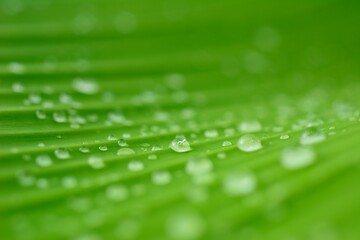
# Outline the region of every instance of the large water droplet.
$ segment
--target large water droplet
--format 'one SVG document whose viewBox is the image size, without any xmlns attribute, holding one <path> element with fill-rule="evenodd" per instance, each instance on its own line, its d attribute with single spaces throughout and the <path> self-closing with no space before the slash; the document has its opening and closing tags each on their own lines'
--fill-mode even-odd
<svg viewBox="0 0 360 240">
<path fill-rule="evenodd" d="M 191 151 L 190 143 L 189 143 L 183 135 L 177 135 L 175 139 L 169 144 L 169 146 L 173 151 L 178 152 L 187 152 Z"/>
<path fill-rule="evenodd" d="M 295 170 L 304 168 L 312 164 L 315 160 L 316 155 L 313 149 L 309 147 L 290 147 L 285 149 L 284 149 L 281 156 L 281 165 L 286 169 L 291 170 Z"/>
<path fill-rule="evenodd" d="M 257 136 L 253 135 L 244 135 L 238 140 L 237 145 L 238 149 L 245 152 L 253 152 L 261 149 L 262 147 L 261 141 L 260 140 Z"/>
</svg>

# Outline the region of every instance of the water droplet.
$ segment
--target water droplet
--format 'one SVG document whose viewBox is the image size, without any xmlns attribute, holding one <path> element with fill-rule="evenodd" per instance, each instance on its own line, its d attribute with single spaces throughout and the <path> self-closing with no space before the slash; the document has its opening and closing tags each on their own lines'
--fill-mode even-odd
<svg viewBox="0 0 360 240">
<path fill-rule="evenodd" d="M 261 141 L 260 140 L 257 136 L 253 135 L 245 135 L 241 137 L 237 143 L 237 146 L 239 150 L 246 152 L 253 152 L 261 149 L 262 147 Z"/>
<path fill-rule="evenodd" d="M 154 172 L 151 176 L 152 182 L 156 185 L 164 185 L 168 184 L 171 180 L 172 178 L 172 176 L 169 172 L 165 171 L 156 171 L 158 172 Z"/>
<path fill-rule="evenodd" d="M 232 144 L 232 142 L 228 141 L 224 141 L 222 144 L 223 147 L 231 146 Z"/>
<path fill-rule="evenodd" d="M 8 70 L 10 73 L 17 74 L 23 74 L 25 71 L 26 70 L 25 65 L 24 65 L 20 63 L 14 62 L 12 62 L 8 64 Z"/>
<path fill-rule="evenodd" d="M 247 133 L 260 132 L 262 130 L 262 126 L 260 122 L 255 120 L 253 121 L 245 121 L 239 124 L 238 129 L 239 131 L 243 133 Z"/>
<path fill-rule="evenodd" d="M 62 181 L 62 186 L 65 188 L 72 188 L 76 187 L 77 183 L 77 179 L 75 177 L 71 176 L 65 176 L 64 178 L 63 176 L 61 183 Z"/>
<path fill-rule="evenodd" d="M 32 104 L 40 104 L 42 100 L 42 98 L 40 94 L 32 93 L 30 93 L 28 97 L 29 102 Z"/>
<path fill-rule="evenodd" d="M 123 201 L 127 199 L 129 194 L 128 191 L 128 190 L 125 186 L 121 185 L 110 185 L 112 186 L 107 187 L 106 191 L 106 195 L 109 200 L 114 202 Z"/>
<path fill-rule="evenodd" d="M 89 153 L 90 151 L 91 150 L 87 147 L 83 146 L 82 145 L 79 149 L 80 152 L 85 153 Z"/>
<path fill-rule="evenodd" d="M 206 130 L 204 134 L 206 138 L 215 138 L 219 136 L 217 135 L 219 135 L 217 130 L 213 129 L 214 130 Z"/>
<path fill-rule="evenodd" d="M 237 196 L 246 195 L 252 193 L 256 188 L 257 182 L 256 178 L 253 174 L 248 172 L 243 172 L 245 173 L 231 173 L 227 176 L 225 178 L 223 184 L 223 188 L 226 194 L 230 196 Z"/>
<path fill-rule="evenodd" d="M 63 123 L 67 121 L 67 117 L 65 112 L 61 111 L 57 111 L 53 113 L 53 118 L 55 122 L 59 123 Z"/>
<path fill-rule="evenodd" d="M 295 170 L 304 168 L 312 164 L 315 160 L 316 155 L 313 149 L 308 147 L 290 147 L 285 149 L 284 149 L 281 156 L 281 165 L 286 169 L 291 170 Z"/>
<path fill-rule="evenodd" d="M 120 156 L 135 154 L 135 151 L 133 149 L 129 148 L 121 148 L 117 151 L 117 155 Z"/>
<path fill-rule="evenodd" d="M 108 147 L 105 145 L 101 146 L 99 146 L 99 150 L 104 152 L 107 151 L 108 151 Z"/>
<path fill-rule="evenodd" d="M 105 164 L 102 158 L 98 156 L 90 156 L 88 159 L 88 163 L 91 168 L 96 169 L 100 169 L 105 167 Z"/>
<path fill-rule="evenodd" d="M 148 159 L 151 160 L 156 160 L 158 158 L 156 154 L 150 154 L 149 156 L 148 154 Z"/>
<path fill-rule="evenodd" d="M 183 211 L 170 216 L 168 220 L 166 226 L 166 230 L 168 235 L 170 239 L 182 240 L 186 240 L 201 239 L 202 236 L 205 230 L 205 224 L 202 218 L 197 214 L 193 212 Z"/>
<path fill-rule="evenodd" d="M 226 157 L 226 153 L 222 152 L 221 152 L 217 154 L 217 158 L 220 159 L 226 159 L 227 155 Z"/>
<path fill-rule="evenodd" d="M 288 134 L 284 134 L 279 137 L 281 140 L 286 140 L 290 138 Z"/>
<path fill-rule="evenodd" d="M 152 151 L 158 151 L 163 150 L 163 147 L 157 144 L 153 146 L 151 150 Z"/>
<path fill-rule="evenodd" d="M 107 138 L 108 141 L 114 141 L 118 140 L 118 137 L 117 137 L 113 135 L 109 135 Z"/>
<path fill-rule="evenodd" d="M 178 152 L 187 152 L 191 151 L 191 149 L 190 144 L 183 135 L 177 135 L 173 141 L 169 144 L 169 146 L 173 151 Z"/>
<path fill-rule="evenodd" d="M 190 175 L 200 175 L 208 173 L 212 171 L 213 167 L 212 161 L 210 159 L 203 157 L 202 158 L 198 158 L 190 159 L 187 163 L 185 167 L 185 171 Z"/>
<path fill-rule="evenodd" d="M 24 92 L 25 88 L 24 87 L 21 83 L 15 83 L 12 85 L 12 89 L 15 93 L 19 93 Z"/>
<path fill-rule="evenodd" d="M 128 169 L 133 172 L 137 172 L 142 170 L 144 169 L 144 165 L 141 161 L 133 160 L 134 161 L 130 161 L 128 164 Z"/>
<path fill-rule="evenodd" d="M 118 139 L 118 144 L 120 147 L 124 147 L 128 146 L 128 145 L 125 139 L 120 139 L 119 141 Z"/>
<path fill-rule="evenodd" d="M 38 166 L 43 167 L 48 167 L 52 165 L 52 161 L 50 157 L 51 156 L 45 155 L 38 155 L 36 158 L 36 162 Z"/>
<path fill-rule="evenodd" d="M 37 110 L 36 113 L 36 117 L 41 120 L 46 119 L 46 117 L 47 117 L 45 112 L 42 110 Z"/>
<path fill-rule="evenodd" d="M 70 154 L 68 150 L 64 148 L 58 148 L 60 149 L 56 149 L 55 152 L 55 156 L 59 159 L 68 159 L 70 158 Z"/>
<path fill-rule="evenodd" d="M 320 129 L 315 127 L 310 127 L 312 128 L 308 128 L 301 136 L 300 139 L 300 143 L 303 145 L 311 145 L 325 140 L 326 136 L 325 135 Z"/>
<path fill-rule="evenodd" d="M 90 95 L 97 93 L 99 90 L 99 86 L 97 82 L 93 80 L 77 78 L 73 81 L 73 86 L 74 90 L 80 93 Z"/>
<path fill-rule="evenodd" d="M 24 187 L 32 186 L 35 182 L 35 177 L 29 172 L 21 170 L 21 171 L 18 172 L 17 176 L 19 184 Z"/>
</svg>

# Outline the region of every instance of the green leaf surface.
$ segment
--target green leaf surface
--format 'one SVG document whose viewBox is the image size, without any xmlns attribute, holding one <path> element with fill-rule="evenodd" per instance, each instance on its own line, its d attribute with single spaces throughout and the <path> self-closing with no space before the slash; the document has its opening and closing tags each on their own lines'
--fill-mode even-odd
<svg viewBox="0 0 360 240">
<path fill-rule="evenodd" d="M 82 0 L 0 0 L 0 239 L 61 239 L 84 240 L 121 239 L 227 239 L 314 240 L 357 239 L 360 234 L 360 193 L 357 189 L 360 182 L 360 46 L 360 36 L 357 24 L 360 20 L 360 6 L 358 1 L 263 1 L 212 0 L 202 1 L 157 0 L 149 1 Z"/>
</svg>

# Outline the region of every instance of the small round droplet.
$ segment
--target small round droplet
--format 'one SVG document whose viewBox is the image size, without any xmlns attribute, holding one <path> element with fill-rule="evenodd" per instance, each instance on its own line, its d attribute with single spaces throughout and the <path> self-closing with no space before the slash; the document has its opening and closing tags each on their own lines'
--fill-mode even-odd
<svg viewBox="0 0 360 240">
<path fill-rule="evenodd" d="M 251 173 L 245 172 L 243 173 L 232 173 L 225 177 L 225 179 L 223 183 L 223 188 L 226 194 L 230 196 L 237 196 L 246 195 L 252 193 L 256 188 L 257 182 L 256 177 Z"/>
<path fill-rule="evenodd" d="M 53 113 L 53 118 L 55 122 L 59 123 L 63 123 L 67 121 L 67 117 L 65 112 L 61 111 L 57 111 Z"/>
<path fill-rule="evenodd" d="M 237 145 L 238 149 L 245 152 L 253 152 L 261 149 L 262 147 L 261 141 L 260 140 L 257 136 L 253 135 L 244 135 L 238 140 Z"/>
<path fill-rule="evenodd" d="M 285 169 L 290 170 L 295 170 L 304 168 L 312 164 L 315 160 L 316 155 L 313 149 L 309 147 L 290 147 L 285 149 L 284 149 L 281 156 L 281 164 Z"/>
<path fill-rule="evenodd" d="M 73 86 L 74 90 L 78 92 L 83 94 L 92 95 L 98 92 L 99 90 L 99 86 L 97 82 L 93 80 L 77 78 L 73 81 Z"/>
<path fill-rule="evenodd" d="M 42 110 L 37 110 L 36 113 L 36 117 L 41 120 L 46 119 L 46 117 L 47 117 L 45 112 Z"/>
<path fill-rule="evenodd" d="M 8 64 L 8 70 L 10 73 L 17 74 L 23 74 L 25 71 L 26 70 L 25 65 L 22 64 L 17 62 L 12 62 Z"/>
<path fill-rule="evenodd" d="M 98 156 L 90 156 L 88 159 L 88 163 L 91 168 L 96 169 L 101 169 L 105 167 L 105 164 L 102 158 Z"/>
<path fill-rule="evenodd" d="M 247 133 L 260 132 L 262 130 L 262 126 L 260 122 L 255 120 L 253 121 L 245 121 L 239 124 L 238 129 L 239 131 L 243 133 Z"/>
<path fill-rule="evenodd" d="M 128 191 L 128 190 L 125 186 L 119 185 L 110 185 L 106 190 L 106 194 L 107 198 L 111 201 L 117 202 L 119 201 L 123 201 L 127 199 L 129 194 Z"/>
<path fill-rule="evenodd" d="M 206 174 L 212 171 L 213 167 L 212 161 L 209 159 L 204 157 L 202 158 L 198 158 L 190 159 L 187 163 L 185 167 L 185 171 L 190 175 L 199 175 Z"/>
<path fill-rule="evenodd" d="M 13 92 L 17 93 L 21 93 L 24 92 L 25 88 L 24 87 L 21 83 L 14 83 L 12 86 L 12 88 Z"/>
<path fill-rule="evenodd" d="M 62 186 L 65 188 L 72 188 L 76 187 L 77 183 L 78 183 L 76 178 L 72 176 L 67 176 L 63 178 L 61 182 L 62 182 Z"/>
<path fill-rule="evenodd" d="M 99 146 L 99 150 L 103 152 L 104 152 L 108 151 L 108 147 L 105 145 L 101 145 L 103 146 Z"/>
<path fill-rule="evenodd" d="M 197 214 L 193 212 L 184 211 L 175 214 L 171 216 L 168 220 L 166 226 L 166 230 L 169 238 L 176 240 L 186 240 L 201 239 L 202 236 L 205 230 L 205 224 L 202 218 Z"/>
<path fill-rule="evenodd" d="M 224 141 L 222 144 L 223 147 L 231 146 L 232 144 L 232 142 L 228 141 Z"/>
<path fill-rule="evenodd" d="M 215 138 L 219 136 L 219 134 L 217 130 L 216 129 L 212 129 L 210 130 L 206 130 L 204 134 L 206 138 Z"/>
<path fill-rule="evenodd" d="M 79 149 L 80 152 L 85 153 L 89 153 L 90 151 L 90 149 L 89 148 L 85 146 L 81 146 Z"/>
<path fill-rule="evenodd" d="M 282 140 L 286 140 L 290 138 L 288 134 L 284 134 L 279 137 L 281 141 Z"/>
<path fill-rule="evenodd" d="M 190 143 L 189 143 L 183 135 L 177 135 L 175 139 L 169 144 L 169 146 L 173 151 L 178 152 L 187 152 L 191 151 Z"/>
<path fill-rule="evenodd" d="M 54 151 L 55 155 L 58 159 L 68 159 L 70 158 L 70 154 L 68 150 L 64 148 L 61 148 L 57 149 Z"/>
<path fill-rule="evenodd" d="M 149 156 L 148 154 L 148 159 L 151 160 L 156 160 L 158 158 L 156 154 L 150 154 Z"/>
<path fill-rule="evenodd" d="M 38 166 L 43 167 L 48 167 L 52 165 L 52 161 L 50 157 L 51 156 L 45 155 L 38 155 L 36 158 L 36 162 Z"/>
<path fill-rule="evenodd" d="M 141 161 L 133 160 L 134 161 L 130 161 L 128 165 L 128 169 L 133 172 L 137 172 L 142 170 L 144 169 L 144 165 Z"/>
<path fill-rule="evenodd" d="M 169 172 L 165 171 L 157 171 L 159 172 L 154 172 L 151 176 L 152 182 L 156 185 L 164 185 L 168 184 L 171 180 L 172 179 L 172 175 Z"/>
</svg>

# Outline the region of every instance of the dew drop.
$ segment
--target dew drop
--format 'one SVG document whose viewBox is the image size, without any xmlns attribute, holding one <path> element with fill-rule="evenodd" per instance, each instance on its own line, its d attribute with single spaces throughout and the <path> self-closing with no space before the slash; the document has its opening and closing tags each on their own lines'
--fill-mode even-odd
<svg viewBox="0 0 360 240">
<path fill-rule="evenodd" d="M 36 117 L 41 120 L 46 119 L 46 117 L 47 117 L 45 112 L 42 110 L 37 110 L 36 113 Z"/>
<path fill-rule="evenodd" d="M 128 164 L 128 169 L 133 172 L 137 172 L 142 170 L 144 169 L 144 165 L 141 161 L 133 160 L 134 161 L 130 161 Z"/>
<path fill-rule="evenodd" d="M 99 86 L 97 82 L 93 80 L 78 78 L 76 78 L 73 82 L 73 87 L 75 91 L 83 94 L 92 95 L 98 92 L 99 90 Z"/>
<path fill-rule="evenodd" d="M 185 171 L 190 175 L 199 175 L 206 174 L 212 171 L 213 167 L 212 161 L 209 159 L 204 157 L 202 158 L 198 158 L 190 159 L 187 163 L 185 167 Z"/>
<path fill-rule="evenodd" d="M 64 179 L 63 177 L 61 182 L 63 187 L 66 188 L 72 188 L 76 187 L 77 183 L 78 183 L 76 178 L 72 176 L 65 176 Z"/>
<path fill-rule="evenodd" d="M 184 211 L 175 214 L 170 217 L 167 222 L 166 227 L 166 231 L 170 239 L 180 240 L 184 240 L 201 239 L 202 236 L 205 230 L 205 224 L 202 218 L 198 214 L 191 212 Z"/>
<path fill-rule="evenodd" d="M 290 147 L 285 149 L 284 149 L 281 156 L 281 164 L 285 169 L 290 170 L 295 170 L 304 168 L 312 164 L 315 160 L 316 155 L 313 149 L 309 147 Z"/>
<path fill-rule="evenodd" d="M 45 155 L 38 155 L 36 158 L 36 162 L 39 167 L 48 167 L 52 165 L 52 161 L 50 157 L 51 156 Z"/>
<path fill-rule="evenodd" d="M 103 152 L 104 152 L 108 151 L 108 147 L 105 145 L 101 145 L 103 146 L 99 146 L 99 150 Z"/>
<path fill-rule="evenodd" d="M 26 70 L 25 65 L 24 65 L 20 63 L 14 62 L 12 62 L 8 64 L 8 70 L 10 73 L 17 74 L 23 74 L 25 71 Z"/>
<path fill-rule="evenodd" d="M 151 176 L 152 182 L 156 185 L 165 185 L 169 183 L 172 179 L 172 175 L 167 171 L 156 171 L 158 172 L 154 172 Z"/>
<path fill-rule="evenodd" d="M 63 123 L 67 121 L 67 117 L 65 112 L 61 111 L 57 111 L 53 113 L 53 118 L 55 122 L 59 123 Z"/>
<path fill-rule="evenodd" d="M 215 138 L 219 136 L 218 131 L 214 129 L 210 130 L 206 130 L 204 134 L 206 138 Z"/>
<path fill-rule="evenodd" d="M 224 192 L 230 196 L 237 196 L 246 195 L 252 193 L 256 188 L 257 182 L 256 178 L 252 173 L 248 173 L 244 172 L 245 173 L 231 173 L 227 176 L 226 176 L 224 180 L 223 185 Z"/>
<path fill-rule="evenodd" d="M 106 193 L 106 197 L 111 201 L 117 202 L 119 201 L 123 201 L 127 199 L 129 194 L 128 191 L 128 190 L 125 186 L 121 185 L 112 185 L 108 187 L 107 186 Z"/>
<path fill-rule="evenodd" d="M 15 83 L 12 85 L 12 89 L 15 93 L 19 93 L 24 92 L 25 88 L 24 87 L 21 83 Z"/>
<path fill-rule="evenodd" d="M 224 141 L 222 144 L 223 147 L 231 146 L 232 144 L 232 142 L 228 141 Z"/>
<path fill-rule="evenodd" d="M 89 153 L 90 151 L 91 150 L 87 147 L 83 146 L 82 145 L 79 149 L 80 152 L 85 153 Z"/>
<path fill-rule="evenodd" d="M 54 151 L 55 155 L 58 159 L 68 159 L 70 158 L 70 154 L 68 150 L 64 148 L 59 148 Z"/>
<path fill-rule="evenodd" d="M 105 164 L 102 158 L 98 156 L 90 156 L 88 159 L 88 163 L 91 168 L 96 169 L 101 169 L 105 167 Z"/>
<path fill-rule="evenodd" d="M 128 145 L 125 139 L 119 139 L 118 142 L 117 142 L 120 147 L 124 147 L 128 146 Z"/>
<path fill-rule="evenodd" d="M 281 141 L 282 140 L 286 140 L 290 138 L 288 134 L 284 134 L 279 137 Z"/>
<path fill-rule="evenodd" d="M 156 154 L 150 154 L 149 156 L 148 154 L 148 159 L 151 160 L 156 160 L 158 158 Z"/>
<path fill-rule="evenodd" d="M 312 128 L 308 128 L 304 133 L 303 132 L 300 138 L 300 143 L 303 145 L 311 145 L 325 140 L 326 136 L 325 135 L 320 129 L 311 127 Z"/>
<path fill-rule="evenodd" d="M 253 135 L 244 135 L 238 140 L 237 145 L 238 149 L 245 152 L 253 152 L 261 149 L 262 147 L 261 141 L 260 140 L 257 136 Z"/>
<path fill-rule="evenodd" d="M 245 121 L 239 124 L 238 129 L 239 131 L 243 133 L 247 133 L 260 132 L 262 130 L 262 126 L 260 122 L 255 120 L 253 121 Z"/>
<path fill-rule="evenodd" d="M 129 148 L 121 148 L 117 151 L 117 155 L 119 156 L 123 156 L 128 155 L 135 154 L 135 151 L 133 149 Z"/>
<path fill-rule="evenodd" d="M 178 152 L 187 152 L 191 151 L 191 149 L 190 144 L 183 135 L 177 135 L 173 141 L 169 144 L 169 146 L 173 151 Z"/>
</svg>

